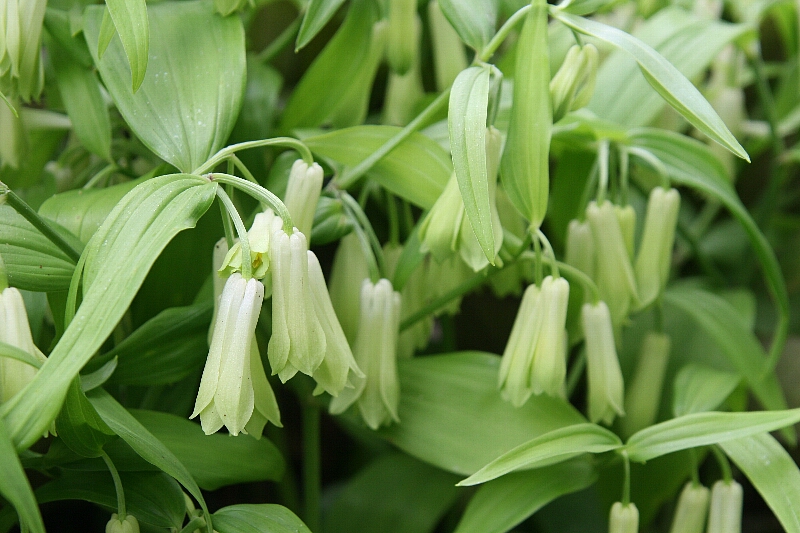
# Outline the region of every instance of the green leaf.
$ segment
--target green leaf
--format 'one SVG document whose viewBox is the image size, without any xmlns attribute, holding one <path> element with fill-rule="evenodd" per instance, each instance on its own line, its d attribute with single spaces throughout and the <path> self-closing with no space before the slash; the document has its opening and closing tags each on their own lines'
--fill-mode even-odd
<svg viewBox="0 0 800 533">
<path fill-rule="evenodd" d="M 374 26 L 378 16 L 376 4 L 372 1 L 355 0 L 351 5 L 344 23 L 307 70 L 289 98 L 282 117 L 282 129 L 289 130 L 302 127 L 315 127 L 328 123 L 339 128 L 361 124 L 365 118 L 373 79 L 383 54 L 383 33 L 380 27 Z"/>
<path fill-rule="evenodd" d="M 0 250 L 10 285 L 22 289 L 36 291 L 50 291 L 67 290 L 75 267 L 69 257 L 9 205 L 0 205 Z"/>
<path fill-rule="evenodd" d="M 134 515 L 139 522 L 162 528 L 180 529 L 185 515 L 185 502 L 182 490 L 176 481 L 162 472 L 119 472 L 124 490 L 127 512 Z M 117 501 L 115 488 L 111 477 L 107 470 L 98 472 L 72 471 L 63 469 L 60 477 L 38 488 L 35 494 L 40 503 L 64 500 L 83 500 L 97 504 L 112 512 L 117 511 Z"/>
<path fill-rule="evenodd" d="M 344 0 L 310 0 L 307 5 L 306 11 L 299 30 L 295 46 L 295 52 L 305 47 L 323 28 L 344 2 Z"/>
<path fill-rule="evenodd" d="M 70 55 L 72 60 L 77 62 L 84 67 L 92 67 L 92 60 L 84 39 L 74 38 L 70 22 L 70 12 L 65 11 L 52 8 L 47 8 L 45 13 L 44 26 L 51 37 Z"/>
<path fill-rule="evenodd" d="M 76 135 L 86 149 L 107 161 L 111 161 L 111 127 L 109 113 L 101 94 L 99 83 L 93 71 L 72 58 L 70 54 L 58 46 L 49 46 L 48 51 L 52 56 L 52 64 L 54 68 L 60 94 L 73 126 Z"/>
<path fill-rule="evenodd" d="M 199 502 L 208 519 L 208 510 L 201 492 L 195 480 L 187 469 L 174 454 L 159 440 L 155 437 L 129 412 L 111 396 L 102 389 L 94 389 L 88 396 L 96 410 L 113 431 L 144 459 L 176 479 Z"/>
<path fill-rule="evenodd" d="M 325 515 L 323 530 L 329 533 L 350 533 L 356 531 L 363 533 L 430 533 L 461 492 L 455 487 L 458 477 L 440 470 L 400 453 L 394 453 L 378 458 L 350 479 L 344 487 L 336 493 Z M 386 486 L 391 486 L 391 497 L 387 497 Z"/>
<path fill-rule="evenodd" d="M 689 80 L 696 79 L 705 72 L 713 60 L 726 45 L 752 30 L 752 26 L 744 24 L 733 24 L 711 19 L 702 19 L 676 6 L 671 6 L 659 11 L 636 30 L 635 36 L 652 48 Z M 619 50 L 612 53 L 603 63 L 598 72 L 594 95 L 590 108 L 603 118 L 629 127 L 650 125 L 663 109 L 665 102 L 658 94 L 651 90 L 645 77 L 641 75 L 638 65 L 625 51 Z"/>
<path fill-rule="evenodd" d="M 21 465 L 9 433 L 2 418 L 0 418 L 0 470 L 2 474 L 0 478 L 0 493 L 16 510 L 21 522 L 34 533 L 44 533 L 45 529 L 38 506 L 29 482 Z"/>
<path fill-rule="evenodd" d="M 565 13 L 555 8 L 550 10 L 553 17 L 577 32 L 594 37 L 626 52 L 635 59 L 647 81 L 668 103 L 694 126 L 733 153 L 749 162 L 749 156 L 711 106 L 689 80 L 662 56 L 651 47 L 623 31 L 596 21 L 579 17 Z"/>
<path fill-rule="evenodd" d="M 660 423 L 641 430 L 628 439 L 625 448 L 631 461 L 642 462 L 676 451 L 719 443 L 775 430 L 800 422 L 800 408 L 791 410 L 731 413 L 714 412 L 690 414 Z"/>
<path fill-rule="evenodd" d="M 147 10 L 145 0 L 106 0 L 107 8 L 119 36 L 127 58 L 132 78 L 132 89 L 134 93 L 138 90 L 144 79 L 147 67 L 150 36 Z"/>
<path fill-rule="evenodd" d="M 214 529 L 220 533 L 312 533 L 299 518 L 287 508 L 276 504 L 240 504 L 223 508 L 214 513 Z"/>
<path fill-rule="evenodd" d="M 452 172 L 452 162 L 446 151 L 428 137 L 418 133 L 413 133 L 371 168 L 367 176 L 390 191 L 423 208 L 430 208 L 442 192 Z M 362 161 L 400 131 L 401 127 L 365 125 L 334 131 L 329 133 L 303 139 L 304 143 L 317 155 L 330 158 L 346 166 L 353 167 Z"/>
<path fill-rule="evenodd" d="M 766 433 L 726 442 L 719 444 L 725 452 L 748 478 L 772 510 L 787 533 L 796 533 L 800 532 L 800 480 L 800 471 L 794 460 L 774 437 Z"/>
<path fill-rule="evenodd" d="M 505 533 L 547 504 L 563 495 L 578 491 L 587 487 L 595 482 L 597 475 L 595 470 L 587 460 L 575 460 L 564 463 L 545 467 L 530 471 L 515 472 L 489 482 L 481 486 L 471 499 L 454 533 Z"/>
<path fill-rule="evenodd" d="M 468 476 L 512 448 L 550 431 L 586 421 L 573 407 L 563 400 L 543 395 L 531 397 L 522 408 L 515 408 L 501 398 L 497 388 L 497 375 L 501 358 L 495 355 L 479 352 L 459 352 L 450 354 L 398 361 L 402 393 L 398 412 L 401 422 L 378 432 L 398 447 L 411 455 L 445 470 Z"/>
<path fill-rule="evenodd" d="M 217 185 L 196 176 L 168 175 L 149 180 L 136 187 L 121 200 L 94 235 L 84 251 L 85 265 L 82 304 L 45 363 L 28 386 L 0 407 L 0 411 L 18 448 L 27 448 L 45 431 L 60 409 L 71 381 L 114 329 L 138 290 L 153 263 L 164 248 L 178 232 L 192 227 L 213 202 Z"/>
<path fill-rule="evenodd" d="M 146 146 L 160 157 L 187 174 L 202 164 L 222 147 L 235 123 L 242 101 L 246 75 L 244 33 L 240 18 L 235 16 L 224 18 L 214 13 L 213 7 L 209 1 L 162 2 L 151 6 L 148 11 L 151 30 L 148 69 L 149 73 L 134 94 L 128 84 L 130 72 L 122 44 L 118 38 L 113 39 L 101 60 L 96 54 L 104 8 L 97 6 L 87 8 L 84 21 L 84 33 L 95 63 L 114 102 L 127 123 Z"/>
<path fill-rule="evenodd" d="M 117 358 L 113 358 L 101 366 L 96 370 L 90 373 L 80 375 L 81 388 L 84 393 L 98 387 L 103 385 L 116 370 L 118 362 Z"/>
<path fill-rule="evenodd" d="M 116 29 L 108 9 L 104 9 L 98 36 L 97 53 L 98 58 L 102 58 L 107 50 L 110 43 L 116 34 Z"/>
<path fill-rule="evenodd" d="M 678 416 L 714 410 L 721 405 L 737 386 L 742 379 L 738 374 L 720 370 L 704 365 L 696 363 L 690 363 L 682 367 L 675 377 L 673 399 L 673 415 Z"/>
<path fill-rule="evenodd" d="M 520 469 L 532 469 L 562 462 L 584 453 L 602 453 L 622 447 L 622 443 L 618 436 L 606 429 L 594 424 L 582 423 L 554 430 L 526 442 L 503 454 L 466 479 L 459 482 L 459 486 L 470 486 L 486 482 Z"/>
<path fill-rule="evenodd" d="M 485 255 L 492 265 L 495 260 L 495 245 L 492 224 L 491 203 L 487 171 L 486 128 L 490 82 L 490 72 L 489 67 L 469 67 L 461 72 L 454 82 L 450 95 L 448 116 L 450 140 L 453 164 L 467 215 L 477 239 Z"/>
<path fill-rule="evenodd" d="M 549 159 L 552 118 L 551 100 L 549 87 L 550 79 L 547 22 L 547 6 L 545 0 L 535 0 L 527 15 L 517 45 L 513 98 L 508 134 L 501 161 L 500 172 L 505 190 L 514 207 L 535 227 L 540 226 L 546 214 L 549 192 Z"/>
<path fill-rule="evenodd" d="M 102 456 L 103 446 L 114 438 L 114 433 L 96 412 L 81 389 L 80 379 L 75 378 L 71 384 L 61 411 L 56 419 L 56 428 L 59 438 L 74 452 L 83 457 L 92 458 Z"/>
<path fill-rule="evenodd" d="M 280 480 L 285 470 L 285 464 L 282 456 L 274 444 L 264 437 L 257 440 L 251 436 L 235 438 L 222 434 L 205 435 L 199 425 L 181 417 L 156 411 L 132 410 L 130 414 L 157 439 L 167 447 L 192 475 L 200 487 L 206 490 L 215 490 L 222 486 L 253 481 Z"/>
<path fill-rule="evenodd" d="M 437 0 L 443 13 L 463 41 L 479 53 L 494 35 L 497 20 L 498 4 L 497 0 Z"/>
</svg>

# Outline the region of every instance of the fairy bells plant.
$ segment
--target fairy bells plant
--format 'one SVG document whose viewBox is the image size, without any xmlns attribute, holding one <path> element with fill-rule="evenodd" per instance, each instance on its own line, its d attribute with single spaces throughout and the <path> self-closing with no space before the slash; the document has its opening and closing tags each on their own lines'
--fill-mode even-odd
<svg viewBox="0 0 800 533">
<path fill-rule="evenodd" d="M 788 315 L 796 285 L 796 68 L 776 58 L 797 57 L 797 8 L 789 3 L 681 5 L 652 2 L 562 2 L 314 0 L 298 4 L 229 0 L 6 1 L 0 8 L 0 279 L 0 530 L 63 530 L 51 501 L 78 497 L 103 507 L 75 520 L 115 530 L 352 532 L 415 531 L 420 533 L 689 531 L 745 529 L 753 520 L 751 495 L 758 490 L 785 531 L 798 533 L 800 473 L 790 453 L 800 412 L 788 408 L 793 359 L 783 346 L 799 331 Z"/>
</svg>

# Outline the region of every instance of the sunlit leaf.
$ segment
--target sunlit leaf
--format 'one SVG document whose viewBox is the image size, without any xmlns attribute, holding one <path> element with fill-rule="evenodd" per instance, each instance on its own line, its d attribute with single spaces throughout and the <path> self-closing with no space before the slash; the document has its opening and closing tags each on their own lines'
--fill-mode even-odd
<svg viewBox="0 0 800 533">
<path fill-rule="evenodd" d="M 477 51 L 481 51 L 494 35 L 499 2 L 495 0 L 438 0 L 440 8 L 461 39 L 468 45 Z"/>
<path fill-rule="evenodd" d="M 295 47 L 295 51 L 298 51 L 307 45 L 319 32 L 337 11 L 344 2 L 344 0 L 309 0 L 296 41 Z"/>
<path fill-rule="evenodd" d="M 214 513 L 214 528 L 220 533 L 312 533 L 299 518 L 287 508 L 274 504 L 240 504 L 223 508 Z"/>
<path fill-rule="evenodd" d="M 108 11 L 121 40 L 129 65 L 132 78 L 132 89 L 134 93 L 139 89 L 145 76 L 148 62 L 148 54 L 150 37 L 147 10 L 145 0 L 106 0 Z"/>
<path fill-rule="evenodd" d="M 733 391 L 742 379 L 738 374 L 717 369 L 696 363 L 689 363 L 682 368 L 675 377 L 673 400 L 673 414 L 677 416 L 714 410 L 721 405 Z"/>
</svg>

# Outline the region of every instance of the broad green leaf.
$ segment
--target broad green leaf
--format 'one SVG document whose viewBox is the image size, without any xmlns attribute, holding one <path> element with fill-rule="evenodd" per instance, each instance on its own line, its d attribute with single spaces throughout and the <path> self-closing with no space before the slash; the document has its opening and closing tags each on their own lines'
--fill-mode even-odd
<svg viewBox="0 0 800 533">
<path fill-rule="evenodd" d="M 51 37 L 62 47 L 68 52 L 72 59 L 87 68 L 92 66 L 92 59 L 84 40 L 79 38 L 75 38 L 72 32 L 70 21 L 70 13 L 62 10 L 47 7 L 44 20 L 44 26 Z"/>
<path fill-rule="evenodd" d="M 185 513 L 185 502 L 182 490 L 176 481 L 162 472 L 119 472 L 125 495 L 127 512 L 134 515 L 139 522 L 162 528 L 181 528 Z M 94 472 L 62 470 L 60 477 L 43 485 L 36 490 L 37 500 L 41 503 L 63 500 L 83 500 L 97 504 L 112 512 L 116 512 L 117 506 L 116 491 L 111 477 L 107 470 Z"/>
<path fill-rule="evenodd" d="M 718 412 L 696 413 L 672 419 L 641 430 L 629 438 L 624 448 L 632 461 L 643 462 L 676 451 L 719 443 L 776 430 L 797 423 L 800 419 L 800 408 L 791 410 L 729 413 Z"/>
<path fill-rule="evenodd" d="M 101 94 L 99 83 L 95 74 L 91 69 L 82 65 L 67 52 L 59 46 L 49 46 L 48 51 L 52 56 L 52 64 L 54 68 L 60 94 L 76 135 L 86 149 L 107 161 L 111 161 L 111 127 L 109 113 Z"/>
<path fill-rule="evenodd" d="M 622 443 L 617 435 L 595 424 L 584 423 L 553 430 L 520 445 L 500 456 L 460 483 L 461 486 L 470 486 L 486 482 L 520 469 L 532 469 L 562 462 L 584 453 L 602 453 L 622 447 Z"/>
<path fill-rule="evenodd" d="M 136 93 L 132 92 L 129 83 L 130 70 L 119 38 L 113 38 L 101 60 L 96 53 L 103 13 L 103 7 L 91 6 L 85 12 L 84 33 L 95 63 L 114 102 L 127 123 L 146 146 L 161 158 L 187 173 L 198 167 L 221 148 L 233 127 L 242 102 L 246 73 L 244 34 L 240 18 L 233 16 L 224 18 L 214 13 L 213 6 L 207 1 L 167 2 L 150 6 L 148 13 L 151 32 L 147 75 Z"/>
<path fill-rule="evenodd" d="M 178 381 L 202 366 L 208 353 L 208 330 L 212 313 L 211 301 L 191 306 L 172 308 L 163 311 L 144 324 L 98 360 L 103 361 L 116 357 L 118 361 L 117 369 L 111 377 L 111 382 L 123 384 L 144 386 L 173 383 Z"/>
<path fill-rule="evenodd" d="M 743 24 L 732 24 L 711 19 L 703 19 L 674 5 L 659 11 L 638 28 L 634 35 L 652 48 L 689 80 L 695 79 L 705 71 L 724 46 L 752 30 L 752 26 Z M 655 92 L 651 90 L 645 77 L 641 75 L 638 65 L 625 51 L 619 50 L 612 53 L 603 63 L 598 72 L 594 95 L 590 108 L 603 118 L 629 127 L 645 126 L 653 122 L 664 107 L 664 100 Z"/>
<path fill-rule="evenodd" d="M 673 404 L 673 415 L 678 416 L 714 410 L 721 405 L 737 386 L 742 379 L 738 374 L 721 370 L 697 363 L 688 363 L 677 374 L 674 381 Z"/>
<path fill-rule="evenodd" d="M 195 480 L 187 469 L 174 454 L 129 412 L 111 396 L 101 388 L 90 392 L 88 396 L 96 410 L 113 431 L 144 459 L 176 479 L 199 503 L 208 518 L 208 510 L 201 492 Z"/>
<path fill-rule="evenodd" d="M 0 411 L 17 446 L 23 449 L 31 445 L 47 428 L 59 411 L 71 381 L 113 330 L 125 312 L 158 255 L 178 232 L 193 227 L 214 199 L 217 185 L 196 176 L 168 175 L 149 180 L 136 187 L 122 199 L 93 236 L 84 252 L 85 264 L 82 305 L 32 382 L 9 401 L 0 406 Z"/>
<path fill-rule="evenodd" d="M 497 388 L 497 375 L 501 358 L 491 354 L 479 352 L 459 352 L 448 354 L 399 361 L 399 373 L 402 391 L 398 414 L 401 422 L 378 432 L 405 452 L 445 470 L 468 476 L 509 450 L 547 432 L 586 421 L 572 406 L 562 400 L 544 395 L 531 397 L 521 408 L 515 408 L 501 398 Z"/>
<path fill-rule="evenodd" d="M 214 513 L 214 529 L 220 533 L 312 533 L 299 518 L 287 508 L 276 504 L 240 504 L 223 508 Z"/>
<path fill-rule="evenodd" d="M 344 2 L 344 0 L 310 0 L 307 5 L 306 10 L 297 37 L 295 47 L 295 53 L 306 46 L 319 32 L 323 28 Z"/>
<path fill-rule="evenodd" d="M 56 428 L 59 438 L 74 452 L 83 457 L 93 458 L 102 456 L 103 447 L 106 443 L 114 439 L 114 433 L 96 412 L 82 390 L 80 380 L 77 378 L 72 381 L 61 411 L 56 419 Z"/>
<path fill-rule="evenodd" d="M 111 41 L 116 35 L 116 29 L 108 9 L 104 9 L 98 36 L 97 45 L 97 56 L 102 59 Z"/>
<path fill-rule="evenodd" d="M 729 441 L 720 444 L 725 452 L 748 478 L 772 510 L 787 533 L 796 533 L 800 532 L 800 471 L 794 460 L 774 437 L 766 433 Z"/>
<path fill-rule="evenodd" d="M 0 250 L 10 285 L 22 289 L 36 291 L 51 291 L 66 290 L 69 285 L 75 265 L 66 254 L 57 247 L 11 207 L 7 205 L 0 205 Z M 78 240 L 73 237 L 73 242 Z"/>
<path fill-rule="evenodd" d="M 341 127 L 353 126 L 362 123 L 365 117 L 373 79 L 383 54 L 383 28 L 375 25 L 378 16 L 376 3 L 365 0 L 353 0 L 344 23 L 307 70 L 291 95 L 284 110 L 281 125 L 286 130 L 304 127 L 315 127 L 325 124 Z"/>
<path fill-rule="evenodd" d="M 44 533 L 45 529 L 38 506 L 29 482 L 26 476 L 13 445 L 11 437 L 2 418 L 0 418 L 0 472 L 0 493 L 16 510 L 21 522 L 34 533 Z"/>
<path fill-rule="evenodd" d="M 665 100 L 688 121 L 699 130 L 738 156 L 750 162 L 749 156 L 711 106 L 689 80 L 662 56 L 651 47 L 623 31 L 596 21 L 579 17 L 565 13 L 555 8 L 550 10 L 553 17 L 579 33 L 594 37 L 626 52 L 635 59 L 647 81 L 659 94 Z"/>
<path fill-rule="evenodd" d="M 145 76 L 148 62 L 148 54 L 150 37 L 147 10 L 145 0 L 106 0 L 108 11 L 119 36 L 128 61 L 132 78 L 132 89 L 134 93 L 139 89 Z"/>
<path fill-rule="evenodd" d="M 505 190 L 512 203 L 533 227 L 539 227 L 546 215 L 549 191 L 549 159 L 552 118 L 551 100 L 549 87 L 550 79 L 547 22 L 547 4 L 545 0 L 534 0 L 528 13 L 517 44 L 517 48 L 512 107 L 507 139 L 501 160 L 500 173 Z"/>
<path fill-rule="evenodd" d="M 766 367 L 766 356 L 758 340 L 743 321 L 737 311 L 726 300 L 707 291 L 689 286 L 674 286 L 667 289 L 664 294 L 664 304 L 675 307 L 693 318 L 697 325 L 711 337 L 727 357 L 733 366 L 746 381 L 760 403 L 767 409 L 778 410 L 786 408 L 786 402 L 779 384 L 773 373 L 764 374 Z"/>
<path fill-rule="evenodd" d="M 490 82 L 490 72 L 489 67 L 469 67 L 460 73 L 454 82 L 450 95 L 448 115 L 450 142 L 454 168 L 467 215 L 477 239 L 485 255 L 492 265 L 495 260 L 495 245 L 492 224 L 491 203 L 487 171 L 486 128 Z"/>
<path fill-rule="evenodd" d="M 54 195 L 45 201 L 39 208 L 39 214 L 59 224 L 70 231 L 84 243 L 88 242 L 91 237 L 117 203 L 131 190 L 147 178 L 146 177 L 138 179 L 101 189 L 82 189 L 68 191 Z"/>
<path fill-rule="evenodd" d="M 497 18 L 498 6 L 497 0 L 438 0 L 439 5 L 445 16 L 464 42 L 479 53 L 494 35 Z"/>
<path fill-rule="evenodd" d="M 410 136 L 372 167 L 366 175 L 390 191 L 423 208 L 430 208 L 442 192 L 452 172 L 452 162 L 446 151 L 433 141 L 421 134 L 415 133 Z M 364 125 L 303 139 L 304 143 L 316 154 L 330 158 L 346 166 L 352 167 L 358 164 L 400 131 L 399 127 Z"/>
<path fill-rule="evenodd" d="M 460 492 L 455 486 L 458 477 L 440 470 L 400 453 L 393 453 L 377 459 L 351 478 L 341 490 L 336 492 L 333 500 L 325 513 L 323 530 L 329 533 L 350 533 L 356 531 L 363 533 L 430 533 L 444 514 L 453 504 Z M 386 487 L 391 487 L 391 497 L 387 496 Z"/>
<path fill-rule="evenodd" d="M 547 504 L 563 495 L 578 491 L 591 485 L 596 479 L 596 472 L 587 460 L 574 460 L 569 462 L 529 471 L 515 472 L 489 482 L 481 486 L 470 500 L 458 525 L 455 533 L 505 533 Z"/>
<path fill-rule="evenodd" d="M 222 434 L 205 435 L 199 425 L 181 417 L 156 411 L 132 410 L 131 414 L 156 438 L 167 447 L 192 475 L 200 487 L 206 490 L 214 490 L 222 486 L 253 481 L 278 480 L 282 477 L 285 467 L 284 459 L 274 444 L 264 437 L 257 440 L 253 437 L 235 438 Z"/>
</svg>

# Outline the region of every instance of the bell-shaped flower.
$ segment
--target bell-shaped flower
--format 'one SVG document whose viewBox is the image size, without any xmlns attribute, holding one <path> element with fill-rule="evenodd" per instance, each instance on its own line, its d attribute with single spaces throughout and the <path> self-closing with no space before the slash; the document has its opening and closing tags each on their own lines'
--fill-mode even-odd
<svg viewBox="0 0 800 533">
<path fill-rule="evenodd" d="M 326 349 L 323 361 L 314 373 L 313 377 L 317 383 L 314 393 L 318 394 L 324 391 L 335 397 L 349 384 L 348 378 L 350 374 L 363 379 L 364 375 L 356 363 L 349 345 L 334 311 L 319 262 L 314 253 L 307 251 L 309 283 L 312 295 L 314 308 L 318 317 L 324 333 L 326 342 Z"/>
<path fill-rule="evenodd" d="M 42 364 L 46 358 L 34 344 L 23 299 L 19 289 L 9 287 L 0 292 L 0 341 L 19 349 L 30 355 Z M 0 403 L 4 403 L 13 397 L 33 379 L 37 371 L 36 367 L 22 361 L 8 357 L 0 357 Z"/>
<path fill-rule="evenodd" d="M 670 337 L 664 333 L 648 332 L 642 344 L 639 354 L 637 365 L 626 392 L 624 404 L 626 415 L 621 424 L 623 436 L 629 436 L 640 430 L 653 424 L 656 420 L 662 396 L 662 389 L 671 346 Z"/>
<path fill-rule="evenodd" d="M 623 238 L 623 241 L 630 260 L 633 261 L 634 253 L 634 246 L 636 227 L 636 213 L 634 208 L 630 205 L 620 206 L 614 204 L 614 211 L 618 221 Z"/>
<path fill-rule="evenodd" d="M 280 222 L 280 218 L 275 215 L 272 209 L 268 209 L 256 215 L 250 229 L 247 233 L 251 259 L 253 278 L 262 279 L 268 274 L 270 264 L 269 259 L 269 248 L 271 235 L 275 228 Z M 241 244 L 237 241 L 226 254 L 222 264 L 218 269 L 221 275 L 225 276 L 242 270 L 242 257 Z M 265 294 L 269 294 L 268 288 Z"/>
<path fill-rule="evenodd" d="M 499 384 L 503 397 L 519 408 L 531 395 L 543 393 L 554 396 L 562 396 L 566 371 L 565 325 L 569 295 L 569 286 L 565 279 L 546 276 L 540 288 L 533 284 L 526 289 L 505 350 L 499 372 Z"/>
<path fill-rule="evenodd" d="M 688 482 L 684 487 L 679 497 L 671 528 L 669 533 L 703 533 L 708 513 L 709 503 L 709 489 L 699 484 L 696 485 L 692 482 Z"/>
<path fill-rule="evenodd" d="M 310 166 L 301 159 L 297 159 L 291 168 L 287 184 L 284 202 L 291 216 L 295 227 L 306 236 L 310 236 L 317 206 L 320 196 L 324 174 L 319 164 L 314 163 Z"/>
<path fill-rule="evenodd" d="M 616 350 L 610 313 L 607 305 L 602 300 L 596 304 L 584 304 L 582 308 L 582 322 L 585 339 L 585 345 L 588 373 L 588 405 L 589 419 L 594 423 L 602 421 L 609 426 L 617 415 L 624 415 L 623 403 L 624 385 Z"/>
<path fill-rule="evenodd" d="M 743 502 L 743 491 L 741 485 L 737 482 L 733 480 L 727 482 L 719 480 L 712 486 L 708 522 L 707 533 L 741 533 L 741 526 Z"/>
<path fill-rule="evenodd" d="M 595 279 L 596 265 L 595 243 L 591 228 L 588 221 L 580 222 L 574 219 L 568 224 L 565 248 L 565 262 L 570 265 L 576 267 L 591 278 Z"/>
<path fill-rule="evenodd" d="M 680 201 L 679 193 L 674 189 L 666 190 L 660 187 L 655 187 L 650 193 L 640 247 L 636 260 L 635 271 L 640 300 L 640 306 L 645 307 L 654 301 L 661 293 L 666 285 L 669 275 L 671 259 Z"/>
<path fill-rule="evenodd" d="M 591 99 L 594 89 L 596 77 L 598 60 L 598 51 L 592 44 L 581 45 L 575 45 L 570 48 L 561 66 L 550 82 L 550 90 L 553 107 L 553 123 L 557 122 L 570 111 L 578 109 L 587 105 Z"/>
<path fill-rule="evenodd" d="M 272 272 L 272 334 L 268 347 L 268 355 L 273 375 L 277 374 L 284 383 L 299 371 L 311 377 L 322 363 L 326 352 L 326 337 L 315 309 L 308 273 L 308 247 L 305 235 L 296 229 L 289 236 L 282 227 L 278 227 L 272 235 L 269 252 Z"/>
<path fill-rule="evenodd" d="M 267 419 L 280 427 L 280 420 L 276 401 L 267 380 L 255 341 L 254 334 L 264 295 L 264 285 L 256 279 L 244 280 L 238 272 L 228 278 L 221 296 L 207 361 L 203 373 L 194 410 L 190 418 L 200 416 L 202 428 L 206 434 L 214 433 L 224 425 L 232 436 L 243 432 L 259 438 Z"/>
<path fill-rule="evenodd" d="M 624 505 L 620 502 L 615 502 L 612 506 L 609 519 L 609 533 L 638 533 L 639 517 L 639 513 L 635 504 L 631 503 Z"/>
<path fill-rule="evenodd" d="M 329 291 L 332 304 L 345 335 L 351 345 L 355 342 L 360 314 L 360 291 L 364 280 L 369 277 L 369 268 L 360 242 L 355 233 L 350 233 L 341 239 L 333 260 Z"/>
<path fill-rule="evenodd" d="M 124 519 L 120 519 L 117 513 L 113 513 L 105 529 L 106 533 L 139 533 L 140 529 L 137 519 L 131 514 L 127 514 Z"/>
<path fill-rule="evenodd" d="M 596 255 L 596 272 L 595 279 L 600 293 L 601 299 L 607 303 L 615 327 L 619 327 L 627 318 L 632 303 L 638 300 L 635 275 L 622 230 L 614 207 L 610 202 L 606 201 L 599 206 L 594 202 L 590 203 L 586 210 L 586 216 L 592 231 Z"/>
<path fill-rule="evenodd" d="M 401 309 L 401 295 L 393 290 L 392 283 L 384 278 L 374 284 L 367 280 L 362 284 L 359 328 L 353 351 L 356 361 L 365 374 L 364 378 L 353 376 L 353 389 L 343 389 L 341 394 L 332 400 L 330 406 L 331 413 L 336 414 L 343 412 L 351 405 L 356 403 L 364 421 L 372 430 L 398 420 L 398 409 L 400 388 L 397 367 L 396 351 Z"/>
</svg>

